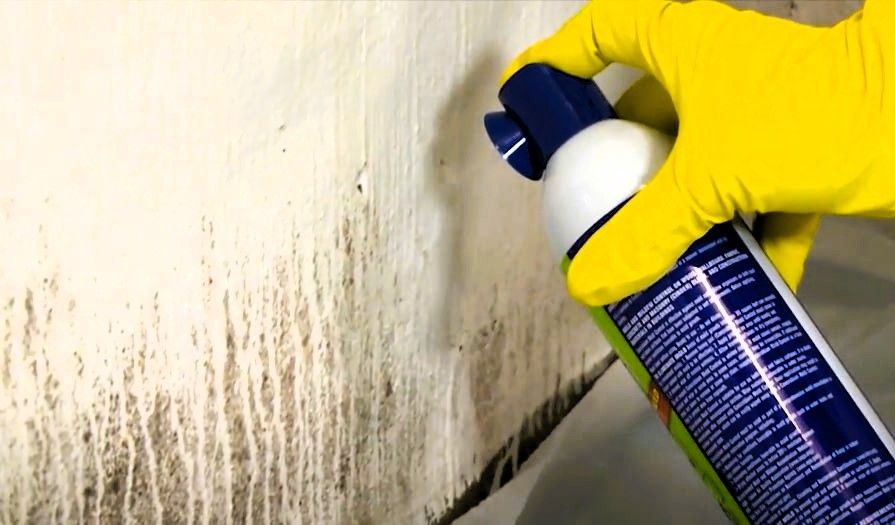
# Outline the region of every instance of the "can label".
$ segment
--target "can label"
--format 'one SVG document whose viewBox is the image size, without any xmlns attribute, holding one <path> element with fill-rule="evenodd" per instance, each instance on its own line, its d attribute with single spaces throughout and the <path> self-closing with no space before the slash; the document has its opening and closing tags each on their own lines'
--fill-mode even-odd
<svg viewBox="0 0 895 525">
<path fill-rule="evenodd" d="M 647 395 L 651 405 L 656 412 L 664 426 L 667 428 L 670 424 L 671 409 L 670 404 L 667 398 L 662 392 L 658 385 L 655 381 L 651 381 L 648 388 Z"/>
<path fill-rule="evenodd" d="M 769 276 L 731 222 L 716 226 L 689 249 L 666 276 L 646 290 L 605 308 L 609 318 L 649 375 L 649 383 L 641 385 L 667 427 L 670 413 L 676 415 L 698 449 L 687 453 L 703 454 L 748 520 L 754 523 L 895 523 L 895 461 L 890 450 L 891 438 L 808 318 L 795 312 L 800 308 L 777 275 Z"/>
</svg>

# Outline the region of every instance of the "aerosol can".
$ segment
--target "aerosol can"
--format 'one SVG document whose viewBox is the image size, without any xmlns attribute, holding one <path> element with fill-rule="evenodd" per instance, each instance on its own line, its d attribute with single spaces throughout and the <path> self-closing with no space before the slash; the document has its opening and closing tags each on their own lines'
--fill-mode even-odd
<svg viewBox="0 0 895 525">
<path fill-rule="evenodd" d="M 842 524 L 895 523 L 895 441 L 789 288 L 763 253 L 742 219 L 718 225 L 693 244 L 666 275 L 647 289 L 608 306 L 590 309 L 593 318 L 733 523 L 819 523 Z M 489 137 L 500 154 L 520 175 L 543 184 L 543 213 L 554 258 L 564 272 L 583 244 L 656 172 L 669 153 L 674 139 L 650 128 L 620 119 L 592 80 L 573 77 L 545 65 L 531 64 L 521 69 L 503 85 L 498 97 L 505 110 L 487 114 L 484 120 Z"/>
</svg>

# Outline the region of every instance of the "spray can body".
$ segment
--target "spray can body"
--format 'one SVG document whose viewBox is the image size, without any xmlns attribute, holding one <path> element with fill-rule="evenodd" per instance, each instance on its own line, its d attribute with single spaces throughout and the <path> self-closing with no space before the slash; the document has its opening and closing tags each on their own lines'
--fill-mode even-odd
<svg viewBox="0 0 895 525">
<path fill-rule="evenodd" d="M 764 255 L 744 223 L 739 219 L 716 226 L 691 246 L 666 275 L 645 290 L 605 307 L 591 309 L 591 314 L 676 441 L 680 445 L 733 522 L 741 523 L 895 523 L 895 441 L 809 317 Z M 566 269 L 581 247 L 653 174 L 670 149 L 671 139 L 643 126 L 606 117 L 577 131 L 543 159 L 544 214 L 553 257 Z"/>
</svg>

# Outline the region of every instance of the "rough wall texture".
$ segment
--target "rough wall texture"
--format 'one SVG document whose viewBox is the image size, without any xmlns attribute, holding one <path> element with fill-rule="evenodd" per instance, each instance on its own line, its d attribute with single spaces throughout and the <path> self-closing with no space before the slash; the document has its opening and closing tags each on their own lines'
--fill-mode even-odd
<svg viewBox="0 0 895 525">
<path fill-rule="evenodd" d="M 564 298 L 561 281 L 547 256 L 537 212 L 537 188 L 513 178 L 492 154 L 481 133 L 480 114 L 494 105 L 494 87 L 501 67 L 519 48 L 556 27 L 579 3 L 474 1 L 253 4 L 3 4 L 0 67 L 0 349 L 0 522 L 188 522 L 419 523 L 439 517 L 509 439 L 511 445 L 500 460 L 513 465 L 517 432 L 536 408 L 575 385 L 607 356 L 607 348 L 579 309 Z M 759 8 L 809 21 L 816 11 L 833 18 L 854 9 L 854 2 L 766 1 Z"/>
<path fill-rule="evenodd" d="M 573 2 L 311 2 L 280 4 L 8 4 L 1 7 L 0 58 L 0 254 L 0 522 L 190 522 L 417 523 L 437 518 L 541 403 L 580 380 L 608 352 L 582 312 L 563 297 L 561 279 L 546 254 L 538 213 L 537 188 L 513 176 L 489 149 L 481 129 L 481 114 L 493 105 L 500 68 L 521 46 L 551 30 L 577 6 Z"/>
</svg>

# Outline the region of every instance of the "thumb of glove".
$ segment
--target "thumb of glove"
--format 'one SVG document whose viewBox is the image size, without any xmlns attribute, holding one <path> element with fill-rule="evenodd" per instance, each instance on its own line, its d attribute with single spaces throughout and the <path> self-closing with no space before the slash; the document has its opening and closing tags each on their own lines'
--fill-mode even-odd
<svg viewBox="0 0 895 525">
<path fill-rule="evenodd" d="M 733 216 L 724 217 L 708 213 L 696 203 L 685 186 L 680 184 L 676 175 L 680 161 L 676 152 L 679 143 L 651 181 L 636 194 L 584 244 L 571 262 L 566 277 L 568 291 L 574 299 L 591 306 L 603 305 L 613 302 L 649 286 L 669 270 L 684 251 L 697 239 L 704 235 L 713 224 L 723 222 Z"/>
</svg>

